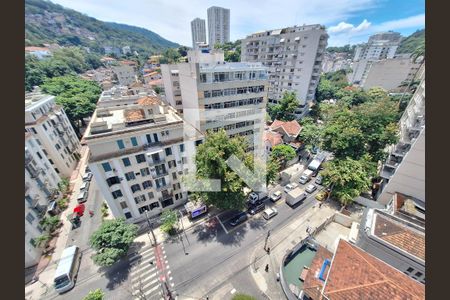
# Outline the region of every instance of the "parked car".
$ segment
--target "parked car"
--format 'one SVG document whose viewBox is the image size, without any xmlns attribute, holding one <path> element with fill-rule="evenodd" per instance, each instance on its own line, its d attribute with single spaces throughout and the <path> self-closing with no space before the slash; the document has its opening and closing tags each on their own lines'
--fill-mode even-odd
<svg viewBox="0 0 450 300">
<path fill-rule="evenodd" d="M 85 173 L 82 177 L 82 180 L 85 181 L 91 181 L 93 174 L 90 172 Z"/>
<path fill-rule="evenodd" d="M 285 192 L 288 193 L 292 190 L 296 188 L 297 186 L 298 188 L 298 184 L 296 183 L 290 183 L 286 185 L 284 189 Z"/>
<path fill-rule="evenodd" d="M 89 167 L 90 166 L 86 166 L 85 171 L 85 173 L 90 173 L 91 171 Z"/>
<path fill-rule="evenodd" d="M 320 174 L 316 177 L 315 182 L 315 183 L 321 185 L 322 183 L 322 179 L 323 179 L 321 175 Z"/>
<path fill-rule="evenodd" d="M 254 215 L 259 212 L 264 210 L 265 209 L 265 205 L 262 201 L 261 203 L 251 206 L 248 210 L 249 214 Z"/>
<path fill-rule="evenodd" d="M 240 224 L 248 219 L 247 214 L 246 212 L 239 212 L 230 220 L 229 224 L 232 226 L 236 226 Z"/>
<path fill-rule="evenodd" d="M 309 170 L 305 170 L 299 180 L 299 183 L 304 184 L 306 184 L 310 179 L 313 173 L 313 171 Z"/>
<path fill-rule="evenodd" d="M 318 201 L 322 201 L 326 200 L 326 199 L 328 196 L 328 192 L 324 190 L 323 190 L 319 192 L 318 192 L 315 197 Z"/>
<path fill-rule="evenodd" d="M 77 199 L 78 203 L 82 203 L 87 201 L 88 196 L 88 192 L 87 190 L 83 190 L 82 192 L 81 190 L 77 197 Z"/>
<path fill-rule="evenodd" d="M 279 200 L 279 198 L 280 200 L 282 196 L 282 192 L 280 191 L 275 191 L 270 197 L 271 201 L 275 202 Z"/>
<path fill-rule="evenodd" d="M 278 210 L 277 212 L 276 208 L 269 208 L 265 210 L 264 211 L 262 215 L 264 219 L 268 220 L 277 215 L 278 214 Z"/>
<path fill-rule="evenodd" d="M 258 201 L 251 203 L 253 202 L 249 201 L 247 203 L 247 208 L 250 209 L 255 206 L 257 206 L 264 203 L 263 202 L 262 200 L 256 200 Z"/>
<path fill-rule="evenodd" d="M 305 191 L 306 189 L 306 192 L 311 193 L 313 193 L 317 188 L 314 184 L 310 184 L 306 187 Z"/>
<path fill-rule="evenodd" d="M 90 182 L 91 181 L 84 181 L 81 186 L 80 189 L 80 191 L 87 190 L 89 190 Z"/>
</svg>

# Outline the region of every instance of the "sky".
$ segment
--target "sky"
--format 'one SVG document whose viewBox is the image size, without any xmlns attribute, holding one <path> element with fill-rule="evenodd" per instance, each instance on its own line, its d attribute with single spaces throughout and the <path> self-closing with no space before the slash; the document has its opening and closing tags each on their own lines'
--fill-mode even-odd
<svg viewBox="0 0 450 300">
<path fill-rule="evenodd" d="M 346 44 L 355 44 L 367 41 L 369 36 L 378 32 L 390 30 L 396 31 L 406 36 L 419 29 L 425 28 L 425 0 L 251 0 L 229 0 L 223 1 L 197 0 L 50 0 L 54 2 L 100 20 L 126 24 L 142 27 L 152 31 L 171 41 L 188 46 L 192 46 L 190 22 L 197 17 L 207 20 L 207 7 L 218 6 L 230 9 L 230 20 L 231 24 L 230 33 L 232 41 L 243 38 L 255 32 L 305 24 L 321 24 L 326 26 L 329 35 L 328 46 L 342 46 Z"/>
</svg>

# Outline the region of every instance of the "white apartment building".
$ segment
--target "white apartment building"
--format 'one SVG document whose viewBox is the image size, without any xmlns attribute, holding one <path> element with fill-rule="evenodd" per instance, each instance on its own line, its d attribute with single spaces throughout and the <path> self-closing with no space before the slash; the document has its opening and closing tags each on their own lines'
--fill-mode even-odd
<svg viewBox="0 0 450 300">
<path fill-rule="evenodd" d="M 348 77 L 352 83 L 359 84 L 364 81 L 367 76 L 367 73 L 370 68 L 372 62 L 384 59 L 390 59 L 394 58 L 397 49 L 401 41 L 401 37 L 400 33 L 390 31 L 388 32 L 379 33 L 371 36 L 366 44 L 358 45 L 355 50 L 355 54 L 353 60 L 355 62 L 353 66 L 353 73 Z"/>
<path fill-rule="evenodd" d="M 131 85 L 133 83 L 137 82 L 137 78 L 135 68 L 132 66 L 126 65 L 122 65 L 120 66 L 113 66 L 112 69 L 114 73 L 117 77 L 117 79 L 120 85 L 125 86 Z"/>
<path fill-rule="evenodd" d="M 167 103 L 174 107 L 179 114 L 183 116 L 183 106 L 181 93 L 179 76 L 178 65 L 172 65 L 164 64 L 160 66 L 164 87 L 165 99 Z"/>
<path fill-rule="evenodd" d="M 55 97 L 43 94 L 38 90 L 25 94 L 25 130 L 31 133 L 42 150 L 43 154 L 47 157 L 51 165 L 61 177 L 70 177 L 77 164 L 79 158 L 80 144 L 76 134 L 63 108 L 55 103 Z"/>
<path fill-rule="evenodd" d="M 359 85 L 366 90 L 375 87 L 381 87 L 388 91 L 389 91 L 398 87 L 403 83 L 410 81 L 414 76 L 421 64 L 415 63 L 410 57 L 397 57 L 390 59 L 386 59 L 375 61 L 370 64 L 365 76 Z"/>
<path fill-rule="evenodd" d="M 102 92 L 97 103 L 98 108 L 114 106 L 120 106 L 132 104 L 136 104 L 138 100 L 146 96 L 152 96 L 156 97 L 157 95 L 154 90 L 148 87 L 144 86 L 138 87 L 118 86 L 114 86 L 110 89 Z"/>
<path fill-rule="evenodd" d="M 269 103 L 277 103 L 282 97 L 283 91 L 295 91 L 300 104 L 296 114 L 301 116 L 309 111 L 309 103 L 314 99 L 322 68 L 322 61 L 327 44 L 328 36 L 323 25 L 311 25 L 297 26 L 255 33 L 248 36 L 242 40 L 241 53 L 241 61 L 250 62 L 260 62 L 269 68 L 269 85 L 268 95 Z"/>
<path fill-rule="evenodd" d="M 137 100 L 136 104 L 118 105 L 97 108 L 83 138 L 83 143 L 87 144 L 91 153 L 89 164 L 97 183 L 115 218 L 123 217 L 130 222 L 138 222 L 144 220 L 146 211 L 152 216 L 158 215 L 164 208 L 171 208 L 184 204 L 187 200 L 187 191 L 181 181 L 181 177 L 191 171 L 195 146 L 200 143 L 203 137 L 200 133 L 178 116 L 173 108 L 162 103 L 160 99 L 154 96 L 146 96 Z"/>
<path fill-rule="evenodd" d="M 44 153 L 43 150 L 31 133 L 25 131 L 25 268 L 31 267 L 39 262 L 41 251 L 35 244 L 35 239 L 44 233 L 42 229 L 39 225 L 39 222 L 45 214 L 49 205 L 53 200 L 57 200 L 59 196 L 58 188 L 58 184 L 61 180 Z"/>
<path fill-rule="evenodd" d="M 216 51 L 197 50 L 188 52 L 188 63 L 181 63 L 174 66 L 162 67 L 178 71 L 179 84 L 181 92 L 183 112 L 183 118 L 190 124 L 204 133 L 208 130 L 217 131 L 223 127 L 229 136 L 246 136 L 251 148 L 259 149 L 263 145 L 255 144 L 262 140 L 265 111 L 267 100 L 268 77 L 267 68 L 260 63 L 237 62 L 231 63 L 224 61 L 224 52 Z M 165 83 L 166 94 L 168 94 L 171 79 L 166 77 L 163 72 L 163 79 Z"/>
<path fill-rule="evenodd" d="M 207 42 L 206 39 L 206 27 L 205 23 L 206 23 L 204 19 L 196 18 L 195 19 L 191 21 L 191 25 L 192 43 L 194 49 L 198 48 L 199 43 L 200 44 L 204 44 Z"/>
<path fill-rule="evenodd" d="M 226 43 L 230 41 L 230 9 L 223 8 L 215 6 L 213 6 L 207 9 L 208 27 L 208 41 L 211 48 L 213 48 L 215 44 L 219 43 L 222 44 Z"/>
<path fill-rule="evenodd" d="M 384 205 L 388 204 L 392 200 L 395 193 L 400 193 L 417 199 L 425 203 L 425 65 L 423 64 L 418 73 L 417 78 L 421 81 L 419 86 L 410 101 L 400 120 L 400 139 L 398 143 L 389 147 L 389 155 L 381 170 L 380 174 L 382 181 L 376 197 L 377 201 Z"/>
</svg>

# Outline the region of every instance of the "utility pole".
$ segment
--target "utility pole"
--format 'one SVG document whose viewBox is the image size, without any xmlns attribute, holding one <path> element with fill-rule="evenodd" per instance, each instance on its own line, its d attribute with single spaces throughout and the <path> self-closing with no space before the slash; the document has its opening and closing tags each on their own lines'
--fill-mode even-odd
<svg viewBox="0 0 450 300">
<path fill-rule="evenodd" d="M 267 250 L 267 246 L 268 240 L 270 236 L 270 230 L 268 230 L 267 235 L 265 240 L 264 249 L 266 252 Z"/>
<path fill-rule="evenodd" d="M 185 231 L 184 225 L 182 220 L 183 216 L 181 212 L 182 211 L 179 211 L 180 215 L 180 221 L 184 234 L 189 245 L 190 245 L 190 243 L 188 239 L 187 235 Z"/>
<path fill-rule="evenodd" d="M 146 218 L 149 226 L 149 228 L 153 238 L 152 246 L 156 246 L 157 244 L 156 236 L 155 235 L 153 231 L 153 227 L 149 219 L 148 212 L 149 211 L 145 211 Z"/>
</svg>

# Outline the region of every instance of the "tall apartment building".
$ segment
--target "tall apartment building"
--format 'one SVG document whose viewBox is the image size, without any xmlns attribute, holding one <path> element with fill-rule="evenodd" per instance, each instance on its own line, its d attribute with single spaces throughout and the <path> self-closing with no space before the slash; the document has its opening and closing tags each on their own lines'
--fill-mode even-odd
<svg viewBox="0 0 450 300">
<path fill-rule="evenodd" d="M 70 177 L 72 172 L 76 166 L 79 158 L 80 144 L 76 134 L 69 121 L 65 113 L 63 108 L 55 103 L 55 97 L 43 94 L 38 90 L 25 94 L 25 130 L 31 133 L 40 147 L 42 148 L 42 152 L 48 159 L 55 171 L 63 177 Z"/>
<path fill-rule="evenodd" d="M 193 47 L 194 49 L 198 48 L 198 44 L 204 44 L 207 42 L 206 39 L 206 30 L 205 19 L 196 18 L 195 19 L 191 21 L 191 27 L 192 41 Z"/>
<path fill-rule="evenodd" d="M 315 91 L 318 84 L 322 66 L 321 65 L 327 43 L 328 36 L 323 25 L 303 25 L 255 33 L 242 40 L 241 53 L 241 61 L 252 62 L 260 62 L 269 68 L 269 83 L 270 85 L 268 93 L 269 103 L 277 103 L 282 97 L 283 91 L 295 91 L 300 104 L 296 114 L 300 116 L 308 112 L 309 106 L 309 102 L 315 98 Z"/>
<path fill-rule="evenodd" d="M 268 77 L 266 68 L 260 63 L 237 62 L 233 63 L 225 62 L 223 51 L 217 51 L 197 50 L 188 52 L 188 63 L 182 63 L 175 65 L 162 67 L 178 71 L 179 86 L 181 91 L 183 118 L 189 123 L 204 133 L 208 130 L 217 131 L 223 127 L 229 136 L 241 135 L 246 137 L 252 148 L 262 148 L 262 136 L 264 124 L 264 115 L 267 98 Z M 172 77 L 168 77 L 163 74 L 163 79 L 165 83 L 165 89 L 174 88 L 171 84 Z M 261 140 L 261 145 L 256 144 L 255 140 Z"/>
<path fill-rule="evenodd" d="M 425 63 L 419 70 L 416 78 L 420 80 L 420 84 L 411 99 L 407 107 L 400 120 L 400 138 L 398 143 L 389 147 L 389 155 L 381 170 L 380 175 L 382 179 L 378 190 L 375 196 L 376 200 L 383 205 L 387 205 L 392 201 L 394 194 L 401 193 L 416 198 L 425 203 Z"/>
<path fill-rule="evenodd" d="M 215 44 L 219 43 L 223 44 L 230 41 L 230 9 L 223 8 L 215 6 L 213 6 L 207 9 L 208 27 L 208 41 L 211 48 L 213 48 Z"/>
<path fill-rule="evenodd" d="M 178 65 L 172 65 L 164 64 L 160 66 L 161 70 L 161 73 L 163 80 L 165 95 L 165 99 L 171 106 L 175 108 L 177 112 L 181 115 L 183 115 L 183 106 L 181 93 L 179 76 Z"/>
<path fill-rule="evenodd" d="M 32 266 L 38 263 L 42 251 L 35 245 L 35 239 L 44 233 L 39 224 L 39 222 L 45 214 L 51 201 L 57 200 L 60 195 L 57 189 L 60 178 L 44 153 L 44 151 L 30 132 L 25 132 L 25 268 Z"/>
<path fill-rule="evenodd" d="M 83 143 L 87 144 L 91 153 L 89 164 L 98 185 L 115 218 L 124 217 L 130 222 L 138 222 L 144 220 L 146 210 L 151 217 L 157 215 L 165 208 L 171 208 L 183 204 L 187 201 L 187 192 L 181 181 L 181 177 L 189 171 L 195 147 L 203 138 L 200 133 L 181 119 L 172 107 L 166 105 L 156 96 L 145 96 L 132 103 L 121 103 L 97 108 L 83 138 Z"/>
<path fill-rule="evenodd" d="M 394 58 L 397 49 L 401 41 L 401 37 L 400 33 L 389 31 L 390 32 L 379 33 L 371 36 L 366 44 L 358 45 L 355 50 L 355 54 L 353 60 L 355 62 L 353 66 L 353 73 L 348 77 L 352 83 L 359 84 L 364 81 L 370 68 L 372 62 L 384 59 L 390 59 Z"/>
</svg>

